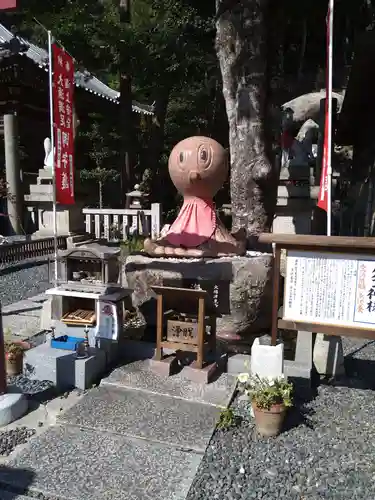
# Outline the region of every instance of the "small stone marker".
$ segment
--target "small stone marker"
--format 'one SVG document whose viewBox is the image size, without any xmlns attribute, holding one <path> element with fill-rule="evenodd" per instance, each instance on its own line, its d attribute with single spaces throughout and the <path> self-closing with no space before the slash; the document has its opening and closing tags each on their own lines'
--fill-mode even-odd
<svg viewBox="0 0 375 500">
<path fill-rule="evenodd" d="M 284 371 L 284 344 L 280 343 L 275 346 L 267 345 L 261 343 L 261 339 L 256 338 L 251 349 L 251 361 L 250 370 L 252 375 L 257 375 L 262 378 L 265 377 L 279 377 L 283 375 Z"/>
</svg>

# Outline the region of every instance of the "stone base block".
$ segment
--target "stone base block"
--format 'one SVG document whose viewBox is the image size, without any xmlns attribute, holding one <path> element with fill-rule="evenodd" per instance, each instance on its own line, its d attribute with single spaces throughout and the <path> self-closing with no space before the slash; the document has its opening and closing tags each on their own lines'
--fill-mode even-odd
<svg viewBox="0 0 375 500">
<path fill-rule="evenodd" d="M 235 355 L 228 357 L 227 364 L 227 372 L 232 375 L 236 376 L 241 373 L 249 373 L 250 371 L 251 356 L 247 354 L 235 354 Z"/>
<path fill-rule="evenodd" d="M 157 360 L 154 358 L 150 360 L 150 368 L 156 373 L 162 376 L 169 376 L 173 375 L 178 372 L 179 367 L 177 358 L 172 355 L 166 357 L 161 360 Z"/>
<path fill-rule="evenodd" d="M 105 371 L 106 365 L 106 356 L 104 351 L 98 349 L 90 348 L 90 357 L 82 359 L 77 359 L 75 351 L 68 351 L 51 348 L 48 342 L 47 342 L 25 352 L 24 361 L 24 372 L 29 378 L 40 380 L 48 380 L 54 383 L 59 390 L 66 390 L 75 387 L 84 390 L 90 387 L 101 374 Z"/>
<path fill-rule="evenodd" d="M 184 367 L 182 371 L 181 370 L 181 375 L 186 378 L 193 382 L 200 384 L 207 384 L 211 381 L 215 374 L 218 370 L 218 366 L 216 362 L 208 364 L 201 369 L 197 367 L 197 362 L 193 361 L 190 365 Z"/>
<path fill-rule="evenodd" d="M 52 199 L 52 195 L 45 192 L 33 193 L 24 197 L 27 205 L 35 207 L 38 212 L 38 229 L 35 234 L 35 236 L 42 237 L 53 236 L 54 229 L 53 220 L 53 211 L 51 207 Z M 84 218 L 82 213 L 83 203 L 76 203 L 70 206 L 58 205 L 56 213 L 57 231 L 58 235 L 67 235 L 71 234 L 84 233 L 85 229 L 84 222 Z M 53 186 L 42 186 L 37 187 L 42 190 L 51 189 Z"/>
<path fill-rule="evenodd" d="M 318 333 L 316 337 L 313 354 L 313 359 L 316 370 L 321 375 L 332 377 L 337 377 L 345 375 L 344 359 L 341 336 L 331 336 Z"/>
<path fill-rule="evenodd" d="M 0 428 L 20 418 L 27 412 L 28 408 L 28 401 L 23 394 L 12 393 L 8 393 L 0 396 Z"/>
<path fill-rule="evenodd" d="M 133 305 L 137 307 L 149 326 L 156 325 L 156 318 L 155 295 L 150 287 L 157 285 L 188 288 L 198 285 L 208 292 L 216 303 L 220 315 L 217 319 L 217 336 L 223 341 L 230 341 L 234 337 L 246 342 L 253 339 L 253 335 L 270 327 L 271 319 L 273 254 L 252 252 L 242 257 L 226 257 L 214 259 L 185 259 L 149 257 L 142 255 L 132 255 L 127 257 L 122 279 L 133 291 L 132 297 Z"/>
<path fill-rule="evenodd" d="M 278 345 L 274 346 L 262 344 L 262 339 L 258 338 L 254 340 L 254 342 L 251 351 L 251 363 L 250 370 L 252 375 L 257 375 L 262 378 L 265 377 L 279 377 L 283 375 L 284 371 L 284 347 L 283 343 L 279 343 Z"/>
</svg>

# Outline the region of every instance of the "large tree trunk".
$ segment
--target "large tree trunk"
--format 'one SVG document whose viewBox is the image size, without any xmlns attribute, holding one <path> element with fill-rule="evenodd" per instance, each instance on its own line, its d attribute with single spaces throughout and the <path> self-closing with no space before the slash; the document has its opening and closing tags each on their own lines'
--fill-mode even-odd
<svg viewBox="0 0 375 500">
<path fill-rule="evenodd" d="M 267 93 L 267 52 L 266 41 L 267 31 L 266 27 L 269 4 L 269 0 L 244 0 L 240 2 L 220 0 L 216 0 L 217 10 L 217 25 L 216 48 L 223 80 L 223 90 L 229 124 L 231 163 L 231 196 L 233 232 L 245 227 L 248 237 L 270 229 L 272 223 L 276 200 L 277 173 L 274 165 L 269 156 L 270 149 L 266 143 L 265 124 L 265 100 Z"/>
</svg>

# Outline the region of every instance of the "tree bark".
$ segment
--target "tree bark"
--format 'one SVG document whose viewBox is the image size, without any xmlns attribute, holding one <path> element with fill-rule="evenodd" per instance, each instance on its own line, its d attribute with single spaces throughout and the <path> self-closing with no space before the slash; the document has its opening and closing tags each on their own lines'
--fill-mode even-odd
<svg viewBox="0 0 375 500">
<path fill-rule="evenodd" d="M 229 136 L 231 159 L 231 178 L 232 228 L 235 233 L 244 227 L 249 237 L 270 229 L 275 208 L 277 177 L 276 167 L 270 159 L 270 147 L 266 144 L 265 123 L 265 103 L 267 92 L 267 18 L 270 0 L 244 0 L 240 2 L 227 2 L 228 7 L 225 6 L 225 0 L 216 0 L 217 13 L 216 20 L 216 48 L 222 75 L 224 96 L 229 124 Z"/>
<path fill-rule="evenodd" d="M 161 172 L 159 166 L 160 159 L 164 148 L 165 124 L 170 94 L 170 88 L 163 87 L 158 90 L 158 95 L 156 96 L 154 108 L 154 115 L 151 129 L 150 140 L 148 151 L 149 162 L 148 165 L 152 172 L 150 185 L 151 193 L 151 198 L 159 196 L 160 191 L 165 181 L 165 172 Z"/>
<path fill-rule="evenodd" d="M 98 181 L 99 189 L 99 208 L 102 209 L 103 207 L 103 185 L 101 180 Z"/>
</svg>

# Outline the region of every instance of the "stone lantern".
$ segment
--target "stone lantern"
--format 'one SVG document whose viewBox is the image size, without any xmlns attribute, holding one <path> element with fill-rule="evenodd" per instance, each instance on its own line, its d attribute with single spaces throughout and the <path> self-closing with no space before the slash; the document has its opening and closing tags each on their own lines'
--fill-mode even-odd
<svg viewBox="0 0 375 500">
<path fill-rule="evenodd" d="M 140 192 L 140 188 L 139 184 L 134 185 L 134 190 L 126 194 L 126 207 L 132 209 L 140 210 L 145 208 L 148 201 L 148 197 L 149 195 L 141 191 Z"/>
</svg>

